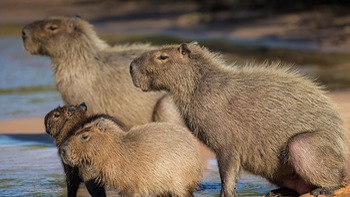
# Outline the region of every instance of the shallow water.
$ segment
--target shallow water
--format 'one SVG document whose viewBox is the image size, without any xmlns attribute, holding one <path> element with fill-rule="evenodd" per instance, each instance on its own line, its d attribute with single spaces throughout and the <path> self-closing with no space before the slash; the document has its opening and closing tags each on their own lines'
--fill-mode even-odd
<svg viewBox="0 0 350 197">
<path fill-rule="evenodd" d="M 0 37 L 0 115 L 0 119 L 31 117 L 36 116 L 43 116 L 46 112 L 62 103 L 59 93 L 56 91 L 53 73 L 50 67 L 50 62 L 49 58 L 29 55 L 29 53 L 24 50 L 22 40 L 17 37 Z"/>
<path fill-rule="evenodd" d="M 57 155 L 57 151 L 46 135 L 11 135 L 13 136 L 5 135 L 0 135 L 0 150 L 1 148 L 0 157 L 0 196 L 61 196 L 64 190 L 64 178 L 61 165 Z"/>
<path fill-rule="evenodd" d="M 18 36 L 0 37 L 0 119 L 19 118 L 38 116 L 44 116 L 48 111 L 62 103 L 59 93 L 56 91 L 53 73 L 50 67 L 50 60 L 46 57 L 32 56 L 23 49 L 22 41 Z M 0 135 L 0 196 L 65 196 L 65 184 L 63 170 L 54 145 L 51 138 L 44 134 L 42 135 Z M 350 85 L 349 75 L 350 71 L 348 63 L 342 64 L 336 56 L 329 58 L 321 54 L 311 54 L 307 51 L 300 53 L 287 51 L 281 56 L 281 50 L 267 53 L 265 49 L 250 49 L 233 46 L 227 46 L 227 42 L 215 42 L 217 49 L 221 48 L 229 60 L 234 60 L 238 62 L 243 62 L 255 55 L 259 59 L 264 59 L 275 56 L 280 57 L 287 54 L 288 58 L 298 57 L 294 60 L 301 66 L 296 68 L 305 73 L 315 77 L 332 89 L 349 89 Z M 239 196 L 260 196 L 275 188 L 262 178 L 245 173 L 240 176 L 237 187 Z M 220 191 L 220 181 L 216 159 L 208 159 L 208 167 L 205 172 L 200 189 L 195 192 L 195 196 L 218 196 Z M 78 196 L 89 196 L 83 187 Z M 208 42 L 202 44 L 210 46 L 211 50 L 216 48 Z M 331 65 L 334 59 L 338 61 L 336 65 Z"/>
</svg>

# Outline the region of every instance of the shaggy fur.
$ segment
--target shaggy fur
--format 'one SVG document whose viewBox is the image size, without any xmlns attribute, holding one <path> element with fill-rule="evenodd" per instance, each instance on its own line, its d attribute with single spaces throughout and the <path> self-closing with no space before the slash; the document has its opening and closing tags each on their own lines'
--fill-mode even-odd
<svg viewBox="0 0 350 197">
<path fill-rule="evenodd" d="M 153 51 L 145 53 L 131 63 L 130 71 L 135 85 L 145 91 L 154 91 L 165 90 L 169 92 L 189 128 L 199 139 L 216 153 L 222 184 L 221 197 L 237 196 L 235 189 L 239 171 L 243 169 L 266 178 L 273 183 L 282 187 L 287 187 L 296 191 L 300 194 L 310 192 L 315 195 L 326 193 L 332 193 L 334 189 L 341 187 L 344 178 L 346 158 L 348 149 L 345 131 L 342 120 L 335 107 L 326 96 L 322 88 L 307 78 L 276 63 L 260 65 L 230 66 L 225 63 L 219 55 L 195 44 L 183 44 L 181 45 L 169 45 Z"/>
<path fill-rule="evenodd" d="M 143 44 L 119 45 L 112 47 L 98 37 L 92 27 L 88 22 L 77 17 L 52 17 L 47 19 L 33 22 L 24 27 L 22 33 L 23 42 L 26 50 L 35 55 L 43 55 L 51 58 L 51 65 L 55 75 L 57 87 L 63 99 L 66 104 L 75 104 L 84 101 L 89 107 L 88 114 L 105 113 L 110 114 L 123 121 L 126 125 L 131 126 L 142 124 L 152 121 L 168 121 L 181 122 L 181 119 L 177 120 L 179 114 L 170 114 L 177 112 L 172 100 L 168 99 L 164 102 L 159 100 L 164 96 L 164 92 L 150 93 L 145 93 L 134 87 L 129 75 L 129 65 L 132 59 L 144 52 L 153 48 L 151 45 Z M 158 101 L 167 106 L 164 108 L 156 108 Z M 159 119 L 152 120 L 152 116 Z"/>
<path fill-rule="evenodd" d="M 171 195 L 180 197 L 193 196 L 193 191 L 196 187 L 201 179 L 202 169 L 198 146 L 193 135 L 184 128 L 173 124 L 165 123 L 151 123 L 144 125 L 133 127 L 127 133 L 122 129 L 113 121 L 105 117 L 95 116 L 97 117 L 86 120 L 82 127 L 75 132 L 60 148 L 60 152 L 61 156 L 66 163 L 79 166 L 82 174 L 85 181 L 97 177 L 100 183 L 113 188 L 120 192 L 121 196 L 145 196 L 149 195 L 160 196 L 167 196 Z"/>
<path fill-rule="evenodd" d="M 85 103 L 81 103 L 80 105 L 66 105 L 62 107 L 58 107 L 52 110 L 46 115 L 44 120 L 45 124 L 46 133 L 53 137 L 55 141 L 57 147 L 61 146 L 64 140 L 71 134 L 71 130 L 88 117 L 87 112 L 87 107 Z M 79 186 L 82 181 L 82 176 L 80 175 L 78 167 L 68 165 L 62 162 L 62 157 L 61 159 L 66 176 L 67 190 L 67 196 L 71 197 L 76 196 Z M 84 182 L 89 192 L 93 197 L 97 197 L 106 196 L 104 187 L 93 180 L 89 182 Z"/>
</svg>

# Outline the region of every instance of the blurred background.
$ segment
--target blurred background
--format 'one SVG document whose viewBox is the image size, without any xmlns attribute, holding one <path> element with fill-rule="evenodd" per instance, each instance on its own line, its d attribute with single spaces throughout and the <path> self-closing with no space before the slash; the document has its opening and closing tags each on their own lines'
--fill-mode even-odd
<svg viewBox="0 0 350 197">
<path fill-rule="evenodd" d="M 21 35 L 21 30 L 25 24 L 52 16 L 73 16 L 78 15 L 92 23 L 99 35 L 111 45 L 124 43 L 145 42 L 155 45 L 196 41 L 212 50 L 223 54 L 227 62 L 242 64 L 249 62 L 279 61 L 293 65 L 295 69 L 313 78 L 328 89 L 336 100 L 340 104 L 350 127 L 350 0 L 214 0 L 208 1 L 194 0 L 31 0 L 0 0 L 0 133 L 9 133 L 10 129 L 23 123 L 24 119 L 29 119 L 25 126 L 9 135 L 0 135 L 0 196 L 65 196 L 65 185 L 63 172 L 56 149 L 48 135 L 44 134 L 43 116 L 53 108 L 63 104 L 60 95 L 56 90 L 53 72 L 48 57 L 34 56 L 24 50 Z M 238 185 L 239 195 L 248 196 L 261 196 L 275 187 L 262 178 L 245 174 L 240 177 Z M 218 196 L 220 189 L 220 181 L 215 158 L 210 156 L 201 189 L 194 194 L 198 196 Z M 28 130 L 36 130 L 37 135 L 16 135 Z M 83 190 L 78 196 L 88 196 L 87 192 Z M 40 125 L 32 129 L 36 125 Z"/>
<path fill-rule="evenodd" d="M 69 16 L 79 15 L 93 24 L 101 37 L 111 44 L 138 42 L 148 42 L 155 45 L 193 41 L 194 40 L 214 51 L 224 53 L 228 62 L 243 63 L 249 61 L 280 61 L 294 64 L 302 72 L 312 76 L 332 90 L 347 90 L 350 86 L 350 58 L 348 54 L 350 49 L 350 1 L 344 0 L 288 0 L 284 1 L 274 0 L 214 0 L 210 1 L 190 0 L 57 0 L 53 1 L 41 0 L 0 0 L 0 88 L 0 120 L 14 117 L 41 116 L 55 105 L 61 104 L 61 100 L 55 89 L 49 58 L 44 57 L 32 56 L 23 49 L 21 38 L 21 29 L 25 24 L 51 16 L 56 16 L 60 15 Z"/>
</svg>

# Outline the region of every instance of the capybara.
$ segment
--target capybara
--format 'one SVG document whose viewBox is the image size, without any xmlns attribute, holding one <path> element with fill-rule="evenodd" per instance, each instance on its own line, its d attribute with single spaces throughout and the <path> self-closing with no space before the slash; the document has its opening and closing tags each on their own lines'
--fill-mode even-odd
<svg viewBox="0 0 350 197">
<path fill-rule="evenodd" d="M 82 121 L 88 117 L 87 112 L 87 107 L 85 103 L 81 103 L 80 105 L 66 105 L 62 107 L 58 107 L 52 110 L 46 115 L 44 120 L 45 124 L 46 133 L 53 137 L 55 141 L 56 146 L 59 147 L 68 136 L 71 130 L 81 121 Z M 62 162 L 66 177 L 67 191 L 67 196 L 70 197 L 76 196 L 80 183 L 83 182 L 77 166 L 70 166 Z M 103 186 L 94 180 L 88 182 L 84 182 L 89 192 L 93 197 L 102 196 L 106 196 L 105 190 Z"/>
<path fill-rule="evenodd" d="M 184 127 L 169 123 L 150 123 L 143 125 L 135 126 L 126 132 L 112 120 L 106 117 L 97 117 L 87 119 L 81 128 L 75 131 L 75 135 L 70 136 L 60 147 L 59 151 L 63 161 L 70 165 L 78 165 L 85 181 L 97 177 L 98 182 L 115 189 L 123 196 L 127 197 L 134 196 L 167 196 L 171 195 L 180 197 L 193 196 L 193 192 L 199 183 L 202 176 L 202 169 L 200 155 L 196 138 Z"/>
<path fill-rule="evenodd" d="M 235 66 L 226 64 L 221 56 L 193 43 L 177 45 L 167 45 L 160 48 L 143 54 L 131 63 L 130 70 L 135 85 L 145 91 L 153 91 L 166 90 L 173 99 L 188 128 L 205 144 L 214 151 L 217 157 L 222 186 L 220 196 L 224 197 L 236 196 L 236 182 L 239 171 L 243 169 L 266 178 L 277 186 L 290 188 L 301 194 L 309 192 L 314 195 L 323 194 L 329 194 L 341 186 L 344 178 L 347 150 L 347 141 L 343 121 L 332 102 L 325 96 L 325 92 L 322 87 L 306 77 L 278 63 Z"/>
<path fill-rule="evenodd" d="M 87 106 L 83 101 L 81 104 L 77 105 L 68 105 L 60 106 L 54 109 L 47 113 L 44 119 L 45 129 L 47 134 L 54 138 L 56 146 L 60 146 L 65 138 L 67 138 L 69 132 L 74 126 L 78 124 L 78 122 L 88 118 L 87 110 Z"/>
<path fill-rule="evenodd" d="M 129 126 L 143 124 L 153 121 L 168 121 L 181 122 L 182 119 L 178 120 L 178 114 L 171 113 L 178 113 L 172 100 L 164 97 L 164 92 L 145 93 L 133 86 L 129 73 L 129 66 L 132 59 L 144 52 L 154 48 L 148 44 L 133 44 L 117 45 L 112 47 L 98 37 L 91 24 L 84 20 L 78 17 L 60 17 L 53 17 L 43 20 L 35 21 L 27 25 L 23 28 L 22 35 L 24 46 L 26 50 L 35 55 L 41 55 L 50 57 L 52 68 L 55 74 L 56 85 L 63 99 L 66 104 L 75 104 L 84 101 L 89 107 L 88 114 L 106 113 L 114 116 Z M 164 102 L 159 100 L 163 98 L 167 99 Z M 157 108 L 157 106 L 167 106 L 162 108 Z M 159 118 L 152 121 L 152 117 Z M 160 101 L 163 105 L 157 105 Z"/>
<path fill-rule="evenodd" d="M 47 133 L 54 138 L 56 146 L 59 147 L 68 136 L 72 135 L 70 131 L 82 121 L 88 118 L 87 111 L 87 107 L 85 103 L 81 103 L 80 105 L 67 105 L 53 109 L 46 115 L 44 120 L 45 124 L 45 128 Z M 77 166 L 70 166 L 62 162 L 65 173 L 66 178 L 67 190 L 67 196 L 71 197 L 76 196 L 80 183 L 83 182 Z M 84 182 L 89 192 L 93 197 L 102 196 L 106 196 L 104 186 L 92 180 L 88 182 Z"/>
</svg>

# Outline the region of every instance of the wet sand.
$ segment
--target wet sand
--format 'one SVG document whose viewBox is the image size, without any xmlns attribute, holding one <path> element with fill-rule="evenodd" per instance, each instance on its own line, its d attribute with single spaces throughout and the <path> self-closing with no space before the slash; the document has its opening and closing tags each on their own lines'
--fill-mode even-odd
<svg viewBox="0 0 350 197">
<path fill-rule="evenodd" d="M 34 134 L 45 133 L 44 122 L 44 117 L 30 117 L 28 118 L 16 119 L 4 120 L 0 121 L 0 134 Z"/>
</svg>

